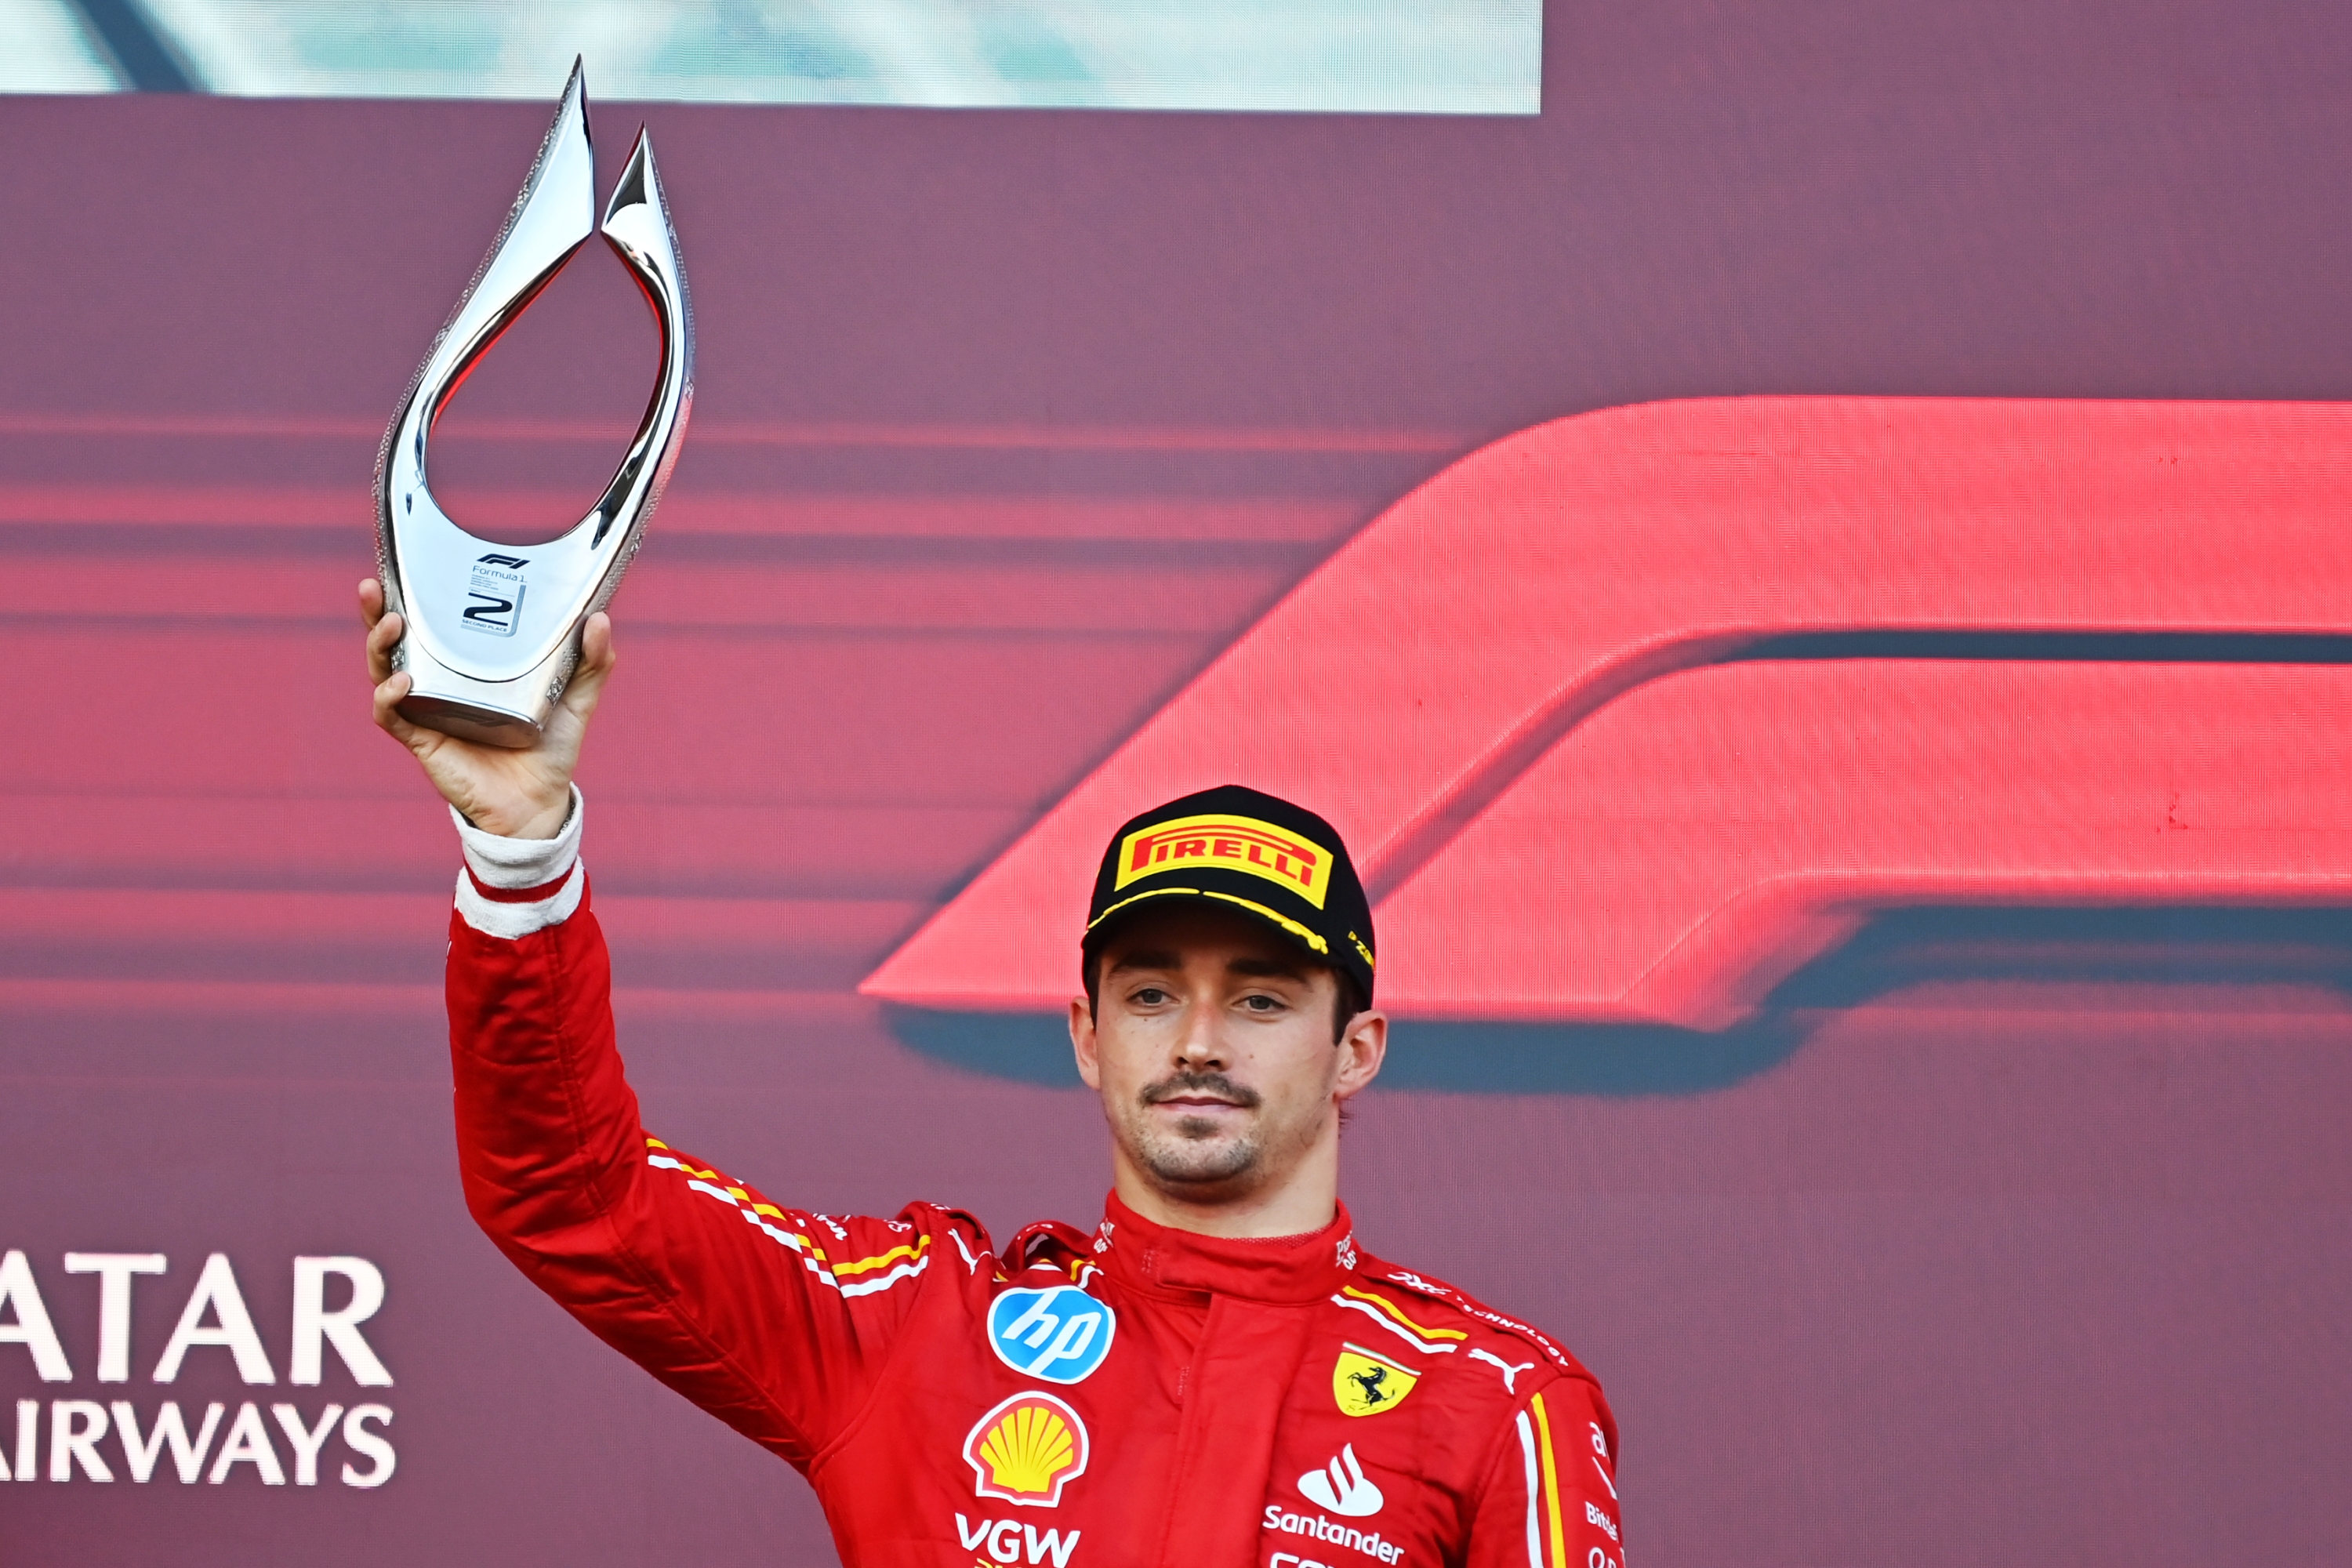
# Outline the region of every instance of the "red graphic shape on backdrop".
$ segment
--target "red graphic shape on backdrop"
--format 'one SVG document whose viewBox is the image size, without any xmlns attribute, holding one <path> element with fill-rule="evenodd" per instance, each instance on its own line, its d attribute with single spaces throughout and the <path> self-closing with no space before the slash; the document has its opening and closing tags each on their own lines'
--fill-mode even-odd
<svg viewBox="0 0 2352 1568">
<path fill-rule="evenodd" d="M 1014 1009 L 1058 1006 L 1069 994 L 1089 873 L 1110 831 L 1137 809 L 1227 780 L 1272 790 L 1323 812 L 1349 837 L 1381 910 L 1382 1001 L 1408 1013 L 1494 1017 L 1729 1023 L 1781 975 L 1890 902 L 2352 901 L 2352 851 L 2340 790 L 2352 673 L 2307 651 L 2352 626 L 2352 534 L 2341 521 L 2352 457 L 2352 406 L 1766 397 L 1654 405 L 1586 415 L 1523 431 L 1458 463 L 1392 508 L 1303 583 L 864 982 L 866 994 L 923 1005 Z M 2060 657 L 2092 662 L 1772 659 L 1815 639 L 1869 637 L 2188 637 L 2147 654 L 2091 642 Z M 2197 638 L 2301 638 L 2282 663 L 2200 663 Z"/>
</svg>

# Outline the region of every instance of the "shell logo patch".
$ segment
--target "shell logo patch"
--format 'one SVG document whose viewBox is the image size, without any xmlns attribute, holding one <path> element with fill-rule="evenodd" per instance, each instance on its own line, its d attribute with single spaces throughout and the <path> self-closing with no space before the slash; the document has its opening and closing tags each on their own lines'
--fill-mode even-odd
<svg viewBox="0 0 2352 1568">
<path fill-rule="evenodd" d="M 1111 1308 L 1072 1285 L 1051 1288 L 1006 1289 L 991 1304 L 987 1322 L 990 1343 L 999 1359 L 1017 1372 L 1059 1384 L 1075 1384 L 1102 1365 L 1115 1333 L 1117 1321 Z"/>
<path fill-rule="evenodd" d="M 1349 1416 L 1368 1416 L 1387 1413 L 1403 1401 L 1416 1384 L 1421 1374 L 1350 1342 L 1344 1346 L 1333 1368 L 1332 1384 L 1339 1409 Z"/>
<path fill-rule="evenodd" d="M 1024 1506 L 1057 1506 L 1065 1486 L 1086 1471 L 1091 1443 L 1084 1422 L 1071 1406 L 1051 1394 L 1031 1392 L 1009 1397 L 980 1418 L 967 1434 L 962 1455 L 975 1472 L 977 1495 Z"/>
</svg>

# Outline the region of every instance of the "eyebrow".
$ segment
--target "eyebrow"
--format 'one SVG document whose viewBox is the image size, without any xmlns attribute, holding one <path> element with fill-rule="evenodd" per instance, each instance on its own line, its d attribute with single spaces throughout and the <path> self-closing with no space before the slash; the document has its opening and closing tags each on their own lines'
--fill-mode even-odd
<svg viewBox="0 0 2352 1568">
<path fill-rule="evenodd" d="M 1168 971 L 1182 969 L 1182 955 L 1171 950 L 1138 950 L 1118 954 L 1107 973 L 1113 975 L 1132 972 Z M 1227 964 L 1227 973 L 1243 977 L 1274 977 L 1302 979 L 1306 976 L 1305 965 L 1276 959 L 1240 958 Z"/>
<path fill-rule="evenodd" d="M 1118 954 L 1108 973 L 1113 974 L 1134 971 L 1166 970 L 1179 969 L 1182 966 L 1181 956 L 1171 950 L 1134 950 Z"/>
<path fill-rule="evenodd" d="M 1244 976 L 1304 979 L 1307 972 L 1304 964 L 1279 960 L 1237 959 L 1228 964 L 1228 973 Z"/>
</svg>

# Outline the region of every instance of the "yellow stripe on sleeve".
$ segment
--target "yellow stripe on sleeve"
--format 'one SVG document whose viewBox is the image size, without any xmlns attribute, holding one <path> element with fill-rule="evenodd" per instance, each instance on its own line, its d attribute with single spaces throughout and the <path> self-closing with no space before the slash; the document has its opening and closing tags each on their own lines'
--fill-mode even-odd
<svg viewBox="0 0 2352 1568">
<path fill-rule="evenodd" d="M 1537 1394 L 1530 1402 L 1538 1431 L 1542 1482 L 1552 1558 L 1552 1568 L 1566 1568 L 1567 1557 L 1559 1496 L 1552 1439 L 1542 1395 Z"/>
<path fill-rule="evenodd" d="M 853 1262 L 834 1265 L 833 1271 L 836 1276 L 860 1274 L 883 1267 L 901 1258 L 911 1259 L 919 1257 L 930 1245 L 931 1237 L 924 1235 L 914 1246 L 902 1246 L 883 1254 Z"/>
<path fill-rule="evenodd" d="M 1427 1329 L 1408 1317 L 1391 1301 L 1376 1294 L 1343 1285 L 1340 1289 L 1345 1296 L 1370 1303 L 1385 1312 L 1398 1322 L 1425 1339 L 1464 1341 L 1468 1337 L 1465 1331 Z"/>
</svg>

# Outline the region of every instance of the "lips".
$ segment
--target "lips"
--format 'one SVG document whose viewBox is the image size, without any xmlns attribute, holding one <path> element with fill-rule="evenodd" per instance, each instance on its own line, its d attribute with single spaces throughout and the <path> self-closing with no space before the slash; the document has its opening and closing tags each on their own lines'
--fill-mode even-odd
<svg viewBox="0 0 2352 1568">
<path fill-rule="evenodd" d="M 1260 1100 L 1256 1094 L 1218 1075 L 1205 1075 L 1192 1079 L 1177 1078 L 1154 1084 L 1143 1091 L 1140 1098 L 1147 1106 L 1176 1106 L 1192 1109 L 1216 1108 L 1246 1110 L 1255 1108 Z"/>
</svg>

